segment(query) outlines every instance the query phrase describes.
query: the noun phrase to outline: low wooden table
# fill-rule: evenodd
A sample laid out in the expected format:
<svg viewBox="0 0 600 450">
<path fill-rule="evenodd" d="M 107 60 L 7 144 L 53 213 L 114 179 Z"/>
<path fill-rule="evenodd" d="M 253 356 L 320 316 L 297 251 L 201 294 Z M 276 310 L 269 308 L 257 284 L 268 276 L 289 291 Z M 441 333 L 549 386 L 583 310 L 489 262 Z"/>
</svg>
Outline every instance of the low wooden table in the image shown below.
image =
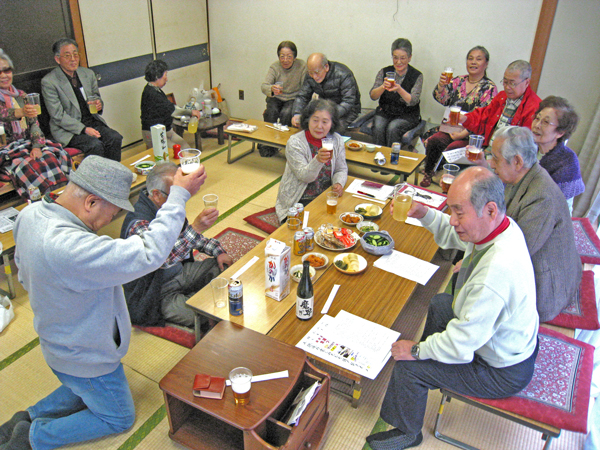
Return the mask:
<svg viewBox="0 0 600 450">
<path fill-rule="evenodd" d="M 417 169 L 425 158 L 426 155 L 400 150 L 399 163 L 395 165 L 390 164 L 391 152 L 391 148 L 382 146 L 371 153 L 364 150 L 356 151 L 346 150 L 346 160 L 348 164 L 354 164 L 363 167 L 383 172 L 391 172 L 397 175 L 403 176 L 407 178 L 414 173 L 414 184 L 418 186 L 418 173 Z M 373 160 L 377 152 L 382 152 L 386 159 L 386 164 L 382 166 L 379 165 Z"/>
<path fill-rule="evenodd" d="M 222 113 L 220 115 L 209 118 L 203 118 L 199 119 L 197 131 L 194 135 L 195 143 L 197 149 L 202 150 L 201 133 L 212 129 L 217 128 L 218 136 L 218 145 L 224 145 L 224 133 L 223 129 L 229 118 L 226 114 Z M 182 136 L 184 131 L 187 131 L 187 123 L 185 126 L 180 119 L 173 119 L 173 127 L 176 133 Z"/>
<path fill-rule="evenodd" d="M 163 390 L 169 423 L 169 437 L 187 447 L 196 449 L 234 450 L 238 449 L 251 450 L 280 448 L 285 445 L 285 449 L 318 448 L 327 424 L 330 377 L 312 366 L 306 359 L 306 353 L 302 350 L 288 345 L 248 329 L 226 322 L 220 322 L 161 380 L 159 386 Z M 290 377 L 252 383 L 250 402 L 247 406 L 235 406 L 231 387 L 226 387 L 222 400 L 193 397 L 192 388 L 195 374 L 202 373 L 228 378 L 229 371 L 238 366 L 247 367 L 256 375 L 288 370 Z M 319 380 L 323 385 L 301 417 L 298 425 L 292 428 L 280 421 L 300 389 L 307 387 Z"/>
<path fill-rule="evenodd" d="M 279 148 L 285 148 L 289 137 L 301 130 L 291 127 L 290 127 L 288 132 L 279 131 L 268 127 L 265 125 L 272 125 L 272 124 L 262 121 L 250 119 L 244 122 L 244 123 L 256 126 L 259 128 L 254 133 L 249 133 L 227 130 L 228 138 L 228 147 L 227 162 L 230 164 L 255 151 L 256 144 L 262 144 Z M 231 159 L 232 142 L 232 136 L 249 141 L 253 144 L 251 149 Z"/>
<path fill-rule="evenodd" d="M 341 309 L 389 328 L 393 324 L 416 287 L 417 283 L 374 267 L 373 262 L 378 258 L 363 251 L 359 243 L 351 251 L 364 256 L 370 265 L 364 273 L 353 276 L 343 274 L 332 267 L 332 261 L 338 253 L 315 246 L 315 251 L 326 254 L 331 262 L 326 269 L 317 271 L 317 277 L 314 282 L 315 302 L 313 318 L 307 321 L 297 320 L 295 313 L 295 291 L 298 284 L 292 281 L 291 294 L 279 302 L 265 296 L 264 265 L 264 249 L 268 238 L 220 275 L 226 278 L 230 277 L 255 255 L 260 259 L 240 277 L 244 291 L 244 315 L 230 317 L 228 308 L 215 308 L 211 288 L 207 286 L 189 299 L 187 303 L 195 312 L 197 317 L 204 316 L 218 320 L 228 320 L 268 335 L 291 345 L 296 345 L 301 339 L 321 318 L 320 312 L 334 284 L 342 285 L 328 314 L 335 317 Z M 394 221 L 386 207 L 381 218 L 376 221 L 382 230 L 388 231 L 395 240 L 397 250 L 430 262 L 438 248 L 431 233 L 423 228 Z M 321 223 L 331 223 L 337 226 L 343 226 L 338 217 L 342 212 L 353 211 L 355 206 L 366 201 L 345 193 L 340 199 L 335 215 L 327 215 L 325 192 L 305 208 L 310 212 L 309 225 L 316 229 Z M 357 406 L 361 391 L 361 376 L 319 359 L 335 372 L 344 376 L 352 381 L 353 405 Z M 283 225 L 270 236 L 291 245 L 294 232 Z M 301 257 L 292 255 L 292 265 L 299 263 Z M 355 179 L 349 176 L 348 185 Z"/>
</svg>

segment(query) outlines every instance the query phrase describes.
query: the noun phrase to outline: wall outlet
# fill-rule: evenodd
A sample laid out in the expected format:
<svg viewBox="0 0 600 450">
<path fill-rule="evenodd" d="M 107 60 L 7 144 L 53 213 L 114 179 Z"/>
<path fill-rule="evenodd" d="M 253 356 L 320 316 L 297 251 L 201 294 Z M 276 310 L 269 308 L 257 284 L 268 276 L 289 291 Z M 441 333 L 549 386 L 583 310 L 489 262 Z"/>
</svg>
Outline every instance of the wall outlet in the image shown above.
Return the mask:
<svg viewBox="0 0 600 450">
<path fill-rule="evenodd" d="M 244 100 L 244 90 L 239 90 L 239 100 Z"/>
</svg>

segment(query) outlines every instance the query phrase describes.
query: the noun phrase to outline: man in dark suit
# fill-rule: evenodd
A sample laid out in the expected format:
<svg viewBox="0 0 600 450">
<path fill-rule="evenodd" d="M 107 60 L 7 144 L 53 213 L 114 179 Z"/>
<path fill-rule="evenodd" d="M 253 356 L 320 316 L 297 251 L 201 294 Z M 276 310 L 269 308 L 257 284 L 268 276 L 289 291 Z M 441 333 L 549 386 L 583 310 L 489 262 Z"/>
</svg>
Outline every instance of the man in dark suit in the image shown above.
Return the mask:
<svg viewBox="0 0 600 450">
<path fill-rule="evenodd" d="M 492 167 L 502 181 L 506 184 L 505 195 L 507 215 L 515 220 L 523 232 L 533 264 L 536 284 L 537 308 L 541 323 L 551 320 L 563 310 L 575 296 L 580 285 L 582 273 L 582 264 L 576 249 L 571 217 L 566 200 L 559 187 L 537 161 L 537 148 L 531 131 L 524 127 L 509 126 L 500 130 L 495 134 L 492 146 Z"/>
<path fill-rule="evenodd" d="M 101 99 L 95 74 L 91 69 L 79 67 L 79 56 L 77 43 L 73 39 L 63 38 L 53 44 L 54 57 L 59 66 L 42 79 L 42 92 L 50 118 L 50 129 L 55 139 L 65 146 L 79 149 L 87 155 L 93 154 L 120 161 L 122 137 L 118 132 L 110 128 L 102 117 L 103 103 Z"/>
</svg>

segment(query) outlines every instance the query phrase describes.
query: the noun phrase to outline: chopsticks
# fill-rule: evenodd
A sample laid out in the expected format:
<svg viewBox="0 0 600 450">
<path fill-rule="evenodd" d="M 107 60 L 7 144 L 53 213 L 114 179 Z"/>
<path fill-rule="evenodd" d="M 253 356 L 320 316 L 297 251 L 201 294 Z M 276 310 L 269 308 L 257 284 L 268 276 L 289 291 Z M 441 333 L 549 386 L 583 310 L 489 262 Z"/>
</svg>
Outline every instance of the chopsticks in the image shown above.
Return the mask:
<svg viewBox="0 0 600 450">
<path fill-rule="evenodd" d="M 136 164 L 150 157 L 152 155 L 147 155 L 130 164 L 130 166 L 134 166 Z"/>
<path fill-rule="evenodd" d="M 360 195 L 353 194 L 353 197 L 358 198 L 363 200 L 367 200 L 371 202 L 374 202 L 379 203 L 385 205 L 387 202 L 364 196 Z"/>
</svg>

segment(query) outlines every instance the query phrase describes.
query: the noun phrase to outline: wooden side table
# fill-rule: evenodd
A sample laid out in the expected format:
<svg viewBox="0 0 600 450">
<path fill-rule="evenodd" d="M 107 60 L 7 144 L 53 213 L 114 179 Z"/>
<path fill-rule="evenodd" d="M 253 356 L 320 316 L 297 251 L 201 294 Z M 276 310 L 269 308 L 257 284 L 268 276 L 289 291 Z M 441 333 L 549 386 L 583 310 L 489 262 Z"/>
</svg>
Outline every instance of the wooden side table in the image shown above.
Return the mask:
<svg viewBox="0 0 600 450">
<path fill-rule="evenodd" d="M 203 118 L 199 119 L 197 131 L 194 135 L 196 148 L 202 151 L 201 133 L 212 129 L 217 128 L 218 136 L 218 145 L 224 145 L 224 125 L 228 122 L 229 118 L 226 114 L 222 113 L 220 115 L 209 118 Z M 172 124 L 175 132 L 181 136 L 183 136 L 184 131 L 187 131 L 187 123 L 185 127 L 179 119 L 174 119 Z"/>
<path fill-rule="evenodd" d="M 328 408 L 330 377 L 310 364 L 304 351 L 230 322 L 221 321 L 159 382 L 164 394 L 170 429 L 169 437 L 191 449 L 245 450 L 317 448 L 323 436 L 329 415 Z M 245 406 L 235 406 L 231 388 L 227 387 L 221 400 L 194 397 L 192 393 L 193 380 L 197 373 L 206 373 L 227 378 L 230 370 L 240 366 L 247 367 L 256 375 L 288 370 L 290 378 L 285 378 L 253 383 L 249 404 Z M 322 383 L 320 390 L 304 412 L 297 426 L 291 427 L 279 421 L 301 388 L 309 386 L 317 380 Z"/>
</svg>

